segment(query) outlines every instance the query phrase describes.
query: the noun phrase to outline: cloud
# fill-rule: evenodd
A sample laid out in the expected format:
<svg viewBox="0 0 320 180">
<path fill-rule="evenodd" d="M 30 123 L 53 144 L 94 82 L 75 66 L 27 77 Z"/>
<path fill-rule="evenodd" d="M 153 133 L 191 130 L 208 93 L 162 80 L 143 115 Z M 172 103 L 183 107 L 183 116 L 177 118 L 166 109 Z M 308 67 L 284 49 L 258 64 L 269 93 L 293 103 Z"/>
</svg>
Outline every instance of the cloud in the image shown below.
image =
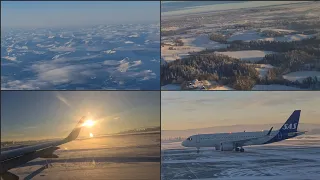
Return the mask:
<svg viewBox="0 0 320 180">
<path fill-rule="evenodd" d="M 20 80 L 6 80 L 1 82 L 1 89 L 4 90 L 9 90 L 13 89 L 18 90 L 33 90 L 42 89 L 40 88 L 48 85 L 48 83 L 46 82 L 40 82 L 36 80 L 24 80 L 26 81 Z"/>
<path fill-rule="evenodd" d="M 142 61 L 140 60 L 136 60 L 138 61 L 133 61 L 133 65 L 131 66 L 137 66 L 142 64 Z"/>
<path fill-rule="evenodd" d="M 6 56 L 1 58 L 11 61 L 16 61 L 17 59 L 17 57 L 12 56 L 14 57 Z"/>
<path fill-rule="evenodd" d="M 121 63 L 119 61 L 115 60 L 107 60 L 102 63 L 105 65 L 111 65 L 109 66 L 118 65 Z"/>
<path fill-rule="evenodd" d="M 143 63 L 148 61 L 137 59 L 140 57 L 150 56 L 149 54 L 160 50 L 155 47 L 138 46 L 134 44 L 125 45 L 129 47 L 122 47 L 120 52 L 117 52 L 117 57 L 127 56 L 136 58 L 112 59 L 111 60 L 105 59 L 101 59 L 109 56 L 117 50 L 110 46 L 118 47 L 119 43 L 124 43 L 130 35 L 140 34 L 149 34 L 159 28 L 150 25 L 108 25 L 81 29 L 82 34 L 78 34 L 73 32 L 79 32 L 80 29 L 60 30 L 54 31 L 50 29 L 37 29 L 30 31 L 24 31 L 6 35 L 6 39 L 7 47 L 26 42 L 26 38 L 30 38 L 30 41 L 41 40 L 33 45 L 28 44 L 29 51 L 24 50 L 25 54 L 19 54 L 21 50 L 15 54 L 17 61 L 8 60 L 4 60 L 4 66 L 15 66 L 13 71 L 17 71 L 7 77 L 1 84 L 1 89 L 49 89 L 64 88 L 68 89 L 70 85 L 74 88 L 124 88 L 126 87 L 139 89 L 142 83 L 138 82 L 135 86 L 133 83 L 137 81 L 146 81 L 157 77 L 153 70 L 154 66 L 149 70 Z M 58 37 L 62 34 L 65 39 L 61 41 L 54 38 L 48 40 L 48 36 L 54 36 Z M 31 52 L 34 59 L 28 59 L 29 55 Z M 145 40 L 146 36 L 142 35 L 140 39 Z M 84 44 L 84 40 L 88 40 L 88 45 Z M 21 45 L 21 49 L 28 49 L 22 45 Z M 87 52 L 88 50 L 93 51 L 100 51 L 98 52 Z M 45 54 L 43 55 L 35 55 L 34 53 Z M 110 44 L 109 50 L 105 51 Z M 110 41 L 105 38 L 112 38 Z M 86 36 L 91 33 L 91 37 Z M 79 85 L 79 87 L 74 87 L 74 85 Z M 38 59 L 45 57 L 47 59 Z"/>
<path fill-rule="evenodd" d="M 77 49 L 71 47 L 61 46 L 59 47 L 49 48 L 49 51 L 58 52 L 69 52 L 69 51 L 73 52 Z"/>
<path fill-rule="evenodd" d="M 125 44 L 133 44 L 135 42 L 129 41 L 125 41 Z"/>
<path fill-rule="evenodd" d="M 135 61 L 131 62 L 128 60 L 131 60 L 127 57 L 119 61 L 113 60 L 107 60 L 102 63 L 105 65 L 114 66 L 118 65 L 118 67 L 116 69 L 112 68 L 108 68 L 108 71 L 112 73 L 116 73 L 114 71 L 116 70 L 122 73 L 124 73 L 130 70 L 130 68 L 138 66 L 142 64 L 142 61 L 140 60 Z"/>
<path fill-rule="evenodd" d="M 49 82 L 53 85 L 57 85 L 67 83 L 73 83 L 71 84 L 79 83 L 83 83 L 86 76 L 94 75 L 95 68 L 96 69 L 102 67 L 98 64 L 85 64 L 67 65 L 59 63 L 49 62 L 42 62 L 44 63 L 40 63 L 32 65 L 31 68 L 33 71 L 37 73 L 38 80 L 40 81 Z"/>
</svg>

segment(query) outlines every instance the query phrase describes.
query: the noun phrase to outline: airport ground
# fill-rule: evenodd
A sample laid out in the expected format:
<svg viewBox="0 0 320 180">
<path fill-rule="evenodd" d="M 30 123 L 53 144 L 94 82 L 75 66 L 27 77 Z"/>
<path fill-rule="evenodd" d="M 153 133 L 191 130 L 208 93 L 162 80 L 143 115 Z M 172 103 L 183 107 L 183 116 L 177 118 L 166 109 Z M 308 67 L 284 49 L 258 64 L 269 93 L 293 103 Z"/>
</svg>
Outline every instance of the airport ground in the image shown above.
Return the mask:
<svg viewBox="0 0 320 180">
<path fill-rule="evenodd" d="M 160 145 L 160 133 L 155 134 L 138 135 L 122 137 L 110 137 L 92 138 L 84 140 L 77 140 L 73 142 L 62 145 L 60 150 L 56 151 L 59 158 L 46 161 L 45 159 L 37 159 L 26 164 L 21 167 L 10 170 L 10 172 L 19 175 L 20 179 L 48 180 L 53 179 L 127 179 L 160 179 L 160 153 L 159 149 Z"/>
<path fill-rule="evenodd" d="M 181 180 L 190 179 L 202 179 L 200 180 L 217 179 L 229 180 L 233 179 L 260 180 L 278 179 L 285 180 L 311 180 L 318 179 L 320 172 L 320 143 L 320 139 L 315 138 L 313 139 L 298 139 L 288 140 L 278 143 L 262 146 L 245 147 L 245 153 L 233 152 L 223 152 L 214 150 L 214 148 L 209 148 L 201 149 L 198 155 L 195 148 L 183 148 L 180 144 L 180 142 L 166 143 L 162 143 L 162 159 L 161 180 L 177 179 Z"/>
</svg>

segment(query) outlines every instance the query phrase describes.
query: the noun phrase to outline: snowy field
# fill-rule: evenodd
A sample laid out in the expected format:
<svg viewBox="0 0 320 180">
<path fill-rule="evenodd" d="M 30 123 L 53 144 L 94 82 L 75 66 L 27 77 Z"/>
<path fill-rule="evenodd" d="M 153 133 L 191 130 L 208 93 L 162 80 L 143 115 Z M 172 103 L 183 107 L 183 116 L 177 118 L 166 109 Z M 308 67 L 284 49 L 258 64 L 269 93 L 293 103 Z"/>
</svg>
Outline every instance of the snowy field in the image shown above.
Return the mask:
<svg viewBox="0 0 320 180">
<path fill-rule="evenodd" d="M 161 179 L 165 180 L 170 179 L 199 179 L 203 180 L 216 179 L 227 180 L 231 179 L 252 180 L 272 180 L 276 179 L 285 180 L 314 180 L 318 179 L 320 172 L 320 156 L 318 155 L 320 152 L 320 138 L 312 139 L 301 138 L 303 139 L 294 139 L 263 146 L 257 146 L 245 147 L 245 153 L 231 152 L 226 152 L 216 151 L 212 148 L 200 149 L 200 154 L 196 154 L 196 149 L 192 148 L 185 148 L 181 146 L 181 142 L 167 143 L 162 143 L 162 162 Z"/>
<path fill-rule="evenodd" d="M 284 85 L 272 84 L 268 85 L 256 85 L 251 89 L 254 90 L 260 91 L 263 90 L 271 90 L 276 91 L 287 90 L 293 90 L 291 91 L 300 90 L 302 89 L 294 87 Z"/>
<path fill-rule="evenodd" d="M 273 54 L 274 52 L 267 51 L 253 50 L 250 50 L 246 51 L 232 51 L 220 52 L 216 52 L 217 54 L 221 54 L 226 55 L 230 57 L 235 58 L 242 60 L 254 62 L 262 60 L 265 56 L 269 54 Z"/>
<path fill-rule="evenodd" d="M 209 39 L 208 35 L 187 35 L 183 36 L 178 36 L 180 37 L 184 37 L 181 39 L 184 44 L 183 46 L 174 46 L 175 50 L 169 50 L 169 46 L 170 48 L 171 46 L 166 45 L 163 47 L 161 47 L 161 57 L 167 62 L 168 62 L 187 57 L 191 53 L 198 52 L 202 51 L 206 49 L 218 49 L 225 48 L 229 45 L 225 44 L 223 44 L 213 41 Z M 172 42 L 167 40 L 163 40 L 163 42 L 168 44 L 172 44 Z"/>
<path fill-rule="evenodd" d="M 299 41 L 313 37 L 314 35 L 295 34 L 291 35 L 285 35 L 282 37 L 262 37 L 257 31 L 253 30 L 249 30 L 249 31 L 238 32 L 233 34 L 228 40 L 229 42 L 237 40 L 241 40 L 246 42 L 251 41 L 258 41 L 256 40 L 263 41 L 277 41 L 284 42 Z"/>
<path fill-rule="evenodd" d="M 301 82 L 305 79 L 309 77 L 314 77 L 312 78 L 317 77 L 319 80 L 320 76 L 320 71 L 298 71 L 296 72 L 292 72 L 288 74 L 284 75 L 283 74 L 283 78 L 291 81 L 297 81 Z"/>
<path fill-rule="evenodd" d="M 56 159 L 48 160 L 49 164 L 50 165 L 46 166 L 46 160 L 38 158 L 18 168 L 9 171 L 17 175 L 22 179 L 38 179 L 42 180 L 59 179 L 137 179 L 159 179 L 160 173 L 160 154 L 159 150 L 160 146 L 160 133 L 156 133 L 154 134 L 111 137 L 92 138 L 85 140 L 77 140 L 60 146 L 61 149 L 56 151 L 56 154 L 60 157 Z"/>
</svg>

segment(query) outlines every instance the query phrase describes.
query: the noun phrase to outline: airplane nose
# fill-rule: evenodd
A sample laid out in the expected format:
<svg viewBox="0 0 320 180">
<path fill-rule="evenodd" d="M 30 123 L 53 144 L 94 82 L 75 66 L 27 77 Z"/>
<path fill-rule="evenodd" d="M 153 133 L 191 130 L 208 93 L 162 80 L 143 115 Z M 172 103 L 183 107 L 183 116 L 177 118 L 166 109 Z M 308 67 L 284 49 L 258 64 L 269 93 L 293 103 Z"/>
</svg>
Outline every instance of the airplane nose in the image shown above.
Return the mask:
<svg viewBox="0 0 320 180">
<path fill-rule="evenodd" d="M 183 146 L 185 146 L 185 141 L 184 141 L 180 144 Z"/>
</svg>

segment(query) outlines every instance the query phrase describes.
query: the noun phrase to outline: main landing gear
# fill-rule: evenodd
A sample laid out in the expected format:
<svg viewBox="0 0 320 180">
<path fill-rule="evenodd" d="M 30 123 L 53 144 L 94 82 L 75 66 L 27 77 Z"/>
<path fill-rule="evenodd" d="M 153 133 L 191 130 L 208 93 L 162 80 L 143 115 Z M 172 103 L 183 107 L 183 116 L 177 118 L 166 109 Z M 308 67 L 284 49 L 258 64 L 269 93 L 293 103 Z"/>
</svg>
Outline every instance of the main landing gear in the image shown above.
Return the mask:
<svg viewBox="0 0 320 180">
<path fill-rule="evenodd" d="M 197 148 L 197 154 L 201 153 L 200 152 L 200 148 Z"/>
<path fill-rule="evenodd" d="M 238 151 L 243 152 L 244 152 L 244 148 L 240 147 L 238 147 L 234 150 L 237 152 L 240 152 Z"/>
</svg>

